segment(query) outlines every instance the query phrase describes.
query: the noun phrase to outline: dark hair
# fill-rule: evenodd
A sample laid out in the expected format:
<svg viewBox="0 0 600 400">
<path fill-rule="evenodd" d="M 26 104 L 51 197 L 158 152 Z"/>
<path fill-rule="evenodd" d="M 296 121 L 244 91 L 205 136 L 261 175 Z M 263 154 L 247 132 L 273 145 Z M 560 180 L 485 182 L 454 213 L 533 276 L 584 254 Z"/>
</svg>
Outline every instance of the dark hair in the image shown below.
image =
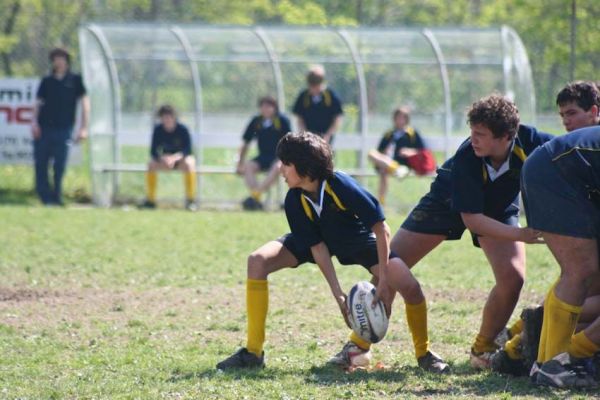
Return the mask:
<svg viewBox="0 0 600 400">
<path fill-rule="evenodd" d="M 49 52 L 49 56 L 48 56 L 50 61 L 53 62 L 56 57 L 61 57 L 65 58 L 68 64 L 70 64 L 71 58 L 70 54 L 67 50 L 63 48 L 58 47 L 53 49 Z"/>
<path fill-rule="evenodd" d="M 303 132 L 299 133 L 290 133 L 284 136 L 279 142 L 277 148 L 277 155 L 284 165 L 294 164 L 297 172 L 300 177 L 307 177 L 312 180 L 317 180 L 321 181 L 333 177 L 333 165 L 331 148 L 325 140 L 315 134 L 308 132 Z"/>
<path fill-rule="evenodd" d="M 165 115 L 170 115 L 174 117 L 176 117 L 176 112 L 173 106 L 166 104 L 168 105 L 163 105 L 158 109 L 157 114 L 160 118 L 161 117 Z"/>
<path fill-rule="evenodd" d="M 520 121 L 517 107 L 511 100 L 499 94 L 496 93 L 482 98 L 472 104 L 468 111 L 468 125 L 481 124 L 490 129 L 495 138 L 500 138 L 506 135 L 511 139 L 516 135 Z"/>
<path fill-rule="evenodd" d="M 325 75 L 325 71 L 323 66 L 321 65 L 313 65 L 309 70 L 306 77 L 308 85 L 313 86 L 322 84 L 324 81 Z"/>
<path fill-rule="evenodd" d="M 393 112 L 393 118 L 394 120 L 400 115 L 404 116 L 408 124 L 410 121 L 410 111 L 408 107 L 402 106 L 401 107 L 397 107 Z"/>
<path fill-rule="evenodd" d="M 267 104 L 270 105 L 275 108 L 276 112 L 278 112 L 278 103 L 276 99 L 272 96 L 268 95 L 261 97 L 258 102 L 258 105 L 259 107 L 263 105 L 263 104 Z"/>
<path fill-rule="evenodd" d="M 594 82 L 588 81 L 576 81 L 567 84 L 558 94 L 556 100 L 557 106 L 563 106 L 569 103 L 575 103 L 585 111 L 589 111 L 591 107 L 595 105 L 600 107 L 600 91 Z"/>
</svg>

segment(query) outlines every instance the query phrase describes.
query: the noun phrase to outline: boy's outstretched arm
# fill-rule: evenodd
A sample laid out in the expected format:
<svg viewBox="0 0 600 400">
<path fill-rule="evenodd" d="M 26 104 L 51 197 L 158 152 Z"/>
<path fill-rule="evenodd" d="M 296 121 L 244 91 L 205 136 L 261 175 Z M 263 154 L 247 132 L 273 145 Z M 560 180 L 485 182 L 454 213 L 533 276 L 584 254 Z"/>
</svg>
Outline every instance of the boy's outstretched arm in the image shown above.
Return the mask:
<svg viewBox="0 0 600 400">
<path fill-rule="evenodd" d="M 346 304 L 346 296 L 341 288 L 331 259 L 331 255 L 327 247 L 324 242 L 321 242 L 311 247 L 311 251 L 314 259 L 320 269 L 326 280 L 343 316 L 346 323 L 349 328 L 351 327 L 348 317 L 348 310 Z"/>
<path fill-rule="evenodd" d="M 509 225 L 500 222 L 480 213 L 475 214 L 469 213 L 461 213 L 461 216 L 466 227 L 473 233 L 483 236 L 488 236 L 500 239 L 515 241 L 519 241 L 531 244 L 543 243 L 543 239 L 541 237 L 539 232 L 527 227 L 523 228 Z"/>
<path fill-rule="evenodd" d="M 387 283 L 387 268 L 390 251 L 390 229 L 388 225 L 385 221 L 379 221 L 373 225 L 371 229 L 375 233 L 377 247 L 379 272 L 378 281 L 374 303 L 378 300 L 382 300 L 386 308 L 389 317 L 391 310 L 391 305 L 394 297 L 394 293 Z"/>
</svg>

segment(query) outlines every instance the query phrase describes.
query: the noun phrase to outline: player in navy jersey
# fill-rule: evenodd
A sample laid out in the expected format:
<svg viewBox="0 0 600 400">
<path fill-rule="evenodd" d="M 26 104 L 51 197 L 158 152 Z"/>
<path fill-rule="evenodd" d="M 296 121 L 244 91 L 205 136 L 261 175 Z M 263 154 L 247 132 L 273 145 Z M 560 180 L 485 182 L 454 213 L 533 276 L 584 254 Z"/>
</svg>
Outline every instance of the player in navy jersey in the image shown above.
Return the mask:
<svg viewBox="0 0 600 400">
<path fill-rule="evenodd" d="M 392 240 L 392 248 L 409 267 L 413 266 L 443 241 L 460 239 L 466 228 L 471 232 L 474 245 L 482 248 L 494 272 L 495 282 L 484 308 L 480 329 L 471 349 L 471 365 L 475 368 L 489 368 L 491 358 L 497 348 L 495 338 L 505 327 L 519 298 L 525 275 L 525 252 L 524 243 L 540 243 L 539 233 L 530 228 L 522 228 L 518 226 L 520 172 L 527 155 L 553 137 L 528 126 L 520 125 L 518 110 L 512 102 L 500 95 L 492 95 L 476 101 L 468 111 L 468 121 L 471 131 L 470 137 L 459 148 L 455 154 L 440 167 L 430 190 L 413 209 Z"/>
<path fill-rule="evenodd" d="M 417 175 L 423 175 L 435 172 L 435 160 L 432 154 L 426 147 L 420 134 L 416 129 L 409 125 L 410 119 L 410 111 L 405 107 L 400 107 L 393 111 L 392 117 L 394 125 L 393 129 L 385 132 L 376 150 L 369 151 L 369 158 L 374 164 L 380 176 L 378 194 L 378 199 L 381 204 L 385 204 L 385 200 L 388 187 L 388 179 L 389 175 L 394 175 L 400 178 L 406 177 L 410 170 L 414 170 Z"/>
<path fill-rule="evenodd" d="M 540 346 L 540 338 L 547 336 L 541 334 L 543 319 L 543 305 L 534 307 L 526 307 L 521 314 L 521 318 L 515 323 L 516 327 L 520 325 L 523 332 L 516 331 L 512 332 L 502 351 L 495 354 L 492 361 L 492 369 L 498 372 L 520 376 L 529 374 L 533 364 L 538 358 L 538 350 Z M 556 99 L 556 103 L 563 125 L 567 132 L 590 126 L 596 126 L 600 124 L 600 91 L 594 83 L 589 81 L 576 81 L 568 84 L 558 92 Z M 600 281 L 589 288 L 579 321 L 578 331 L 582 329 L 595 320 L 600 314 Z M 578 356 L 586 354 L 579 351 L 579 342 L 583 340 L 582 335 L 578 333 L 572 339 L 572 343 L 575 350 L 570 351 L 573 355 Z M 545 346 L 542 339 L 541 347 Z"/>
<path fill-rule="evenodd" d="M 175 110 L 171 105 L 162 105 L 157 112 L 161 122 L 154 127 L 151 141 L 150 154 L 151 158 L 146 175 L 146 199 L 140 207 L 152 209 L 156 207 L 156 195 L 159 170 L 180 170 L 183 174 L 186 197 L 185 208 L 194 212 L 197 208 L 195 203 L 196 183 L 195 158 L 192 152 L 191 136 L 186 126 L 178 122 Z"/>
<path fill-rule="evenodd" d="M 252 118 L 245 131 L 242 138 L 243 142 L 239 152 L 239 158 L 237 166 L 237 173 L 244 176 L 246 185 L 251 195 L 242 202 L 243 208 L 249 210 L 263 209 L 261 200 L 263 193 L 269 189 L 279 176 L 280 163 L 277 158 L 276 149 L 278 141 L 291 130 L 288 118 L 279 112 L 276 99 L 270 96 L 264 96 L 259 101 L 260 113 Z M 258 143 L 258 156 L 246 162 L 246 157 L 250 144 L 255 138 Z M 256 176 L 259 172 L 266 172 L 266 177 L 262 182 L 258 182 Z"/>
<path fill-rule="evenodd" d="M 298 96 L 293 107 L 293 112 L 297 117 L 299 131 L 308 131 L 316 134 L 322 137 L 329 143 L 331 143 L 334 135 L 340 127 L 343 115 L 342 102 L 334 91 L 325 85 L 325 68 L 319 64 L 311 67 L 307 75 L 307 82 L 308 88 L 302 91 Z"/>
<path fill-rule="evenodd" d="M 535 229 L 540 230 L 545 241 L 560 267 L 560 278 L 549 290 L 544 303 L 543 323 L 537 361 L 531 369 L 532 380 L 538 384 L 562 387 L 588 387 L 596 385 L 592 377 L 573 365 L 573 358 L 589 358 L 600 350 L 600 323 L 598 319 L 581 332 L 574 334 L 590 286 L 600 280 L 598 241 L 600 237 L 600 126 L 580 129 L 554 139 L 535 151 L 527 161 L 523 170 L 522 189 L 528 224 Z"/>
<path fill-rule="evenodd" d="M 248 334 L 246 346 L 227 359 L 216 365 L 218 369 L 264 367 L 264 354 L 263 349 L 268 302 L 268 285 L 267 278 L 270 274 L 287 267 L 295 268 L 304 263 L 317 263 L 330 287 L 331 292 L 348 326 L 348 314 L 345 295 L 339 284 L 331 258 L 334 254 L 342 265 L 358 264 L 363 266 L 378 280 L 377 294 L 384 302 L 389 314 L 395 291 L 399 292 L 405 300 L 408 323 L 412 335 L 419 366 L 426 370 L 440 373 L 448 371 L 448 366 L 439 357 L 429 350 L 426 320 L 420 319 L 414 315 L 424 304 L 425 300 L 419 284 L 401 259 L 389 250 L 390 233 L 381 208 L 376 199 L 364 189 L 351 177 L 341 172 L 334 172 L 330 147 L 322 138 L 310 133 L 285 135 L 279 143 L 277 153 L 282 163 L 282 173 L 290 189 L 285 199 L 285 211 L 291 232 L 278 239 L 267 243 L 251 254 L 248 260 L 247 298 Z M 359 355 L 364 362 L 370 360 L 370 344 L 352 332 L 349 343 L 329 362 L 348 368 Z"/>
</svg>

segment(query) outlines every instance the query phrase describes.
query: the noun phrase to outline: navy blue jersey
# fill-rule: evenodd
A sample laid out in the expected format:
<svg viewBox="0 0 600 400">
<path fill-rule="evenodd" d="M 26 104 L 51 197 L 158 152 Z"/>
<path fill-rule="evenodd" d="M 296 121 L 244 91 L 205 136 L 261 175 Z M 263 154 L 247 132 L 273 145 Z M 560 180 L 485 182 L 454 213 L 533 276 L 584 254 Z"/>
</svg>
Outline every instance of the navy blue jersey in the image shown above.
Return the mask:
<svg viewBox="0 0 600 400">
<path fill-rule="evenodd" d="M 78 100 L 87 93 L 80 75 L 69 72 L 61 79 L 57 79 L 54 75 L 50 75 L 43 78 L 37 92 L 37 97 L 41 103 L 38 116 L 38 122 L 41 127 L 47 127 L 68 128 L 73 126 L 75 122 L 75 114 Z"/>
<path fill-rule="evenodd" d="M 561 173 L 571 184 L 585 188 L 591 192 L 596 192 L 600 191 L 600 126 L 593 126 L 576 130 L 562 136 L 557 137 L 547 143 L 543 147 L 549 153 L 553 163 L 556 165 Z"/>
<path fill-rule="evenodd" d="M 310 95 L 308 90 L 302 91 L 297 98 L 293 107 L 293 113 L 301 117 L 305 124 L 307 131 L 323 136 L 329 130 L 337 116 L 343 114 L 342 104 L 340 100 L 333 90 L 327 88 L 319 95 L 314 97 Z"/>
<path fill-rule="evenodd" d="M 500 219 L 508 213 L 518 212 L 518 196 L 520 189 L 520 172 L 526 157 L 535 149 L 554 137 L 548 134 L 539 132 L 533 127 L 520 125 L 505 170 L 496 177 L 490 176 L 487 159 L 475 156 L 470 139 L 465 140 L 453 157 L 447 160 L 438 170 L 438 174 L 431 186 L 428 196 L 432 200 L 449 206 L 453 212 L 474 214 L 481 213 L 496 219 Z"/>
<path fill-rule="evenodd" d="M 382 153 L 387 153 L 391 146 L 392 158 L 400 164 L 407 165 L 407 161 L 406 158 L 399 155 L 399 150 L 403 148 L 421 149 L 425 148 L 423 141 L 419 132 L 415 129 L 409 126 L 402 130 L 388 130 L 382 137 L 378 146 L 378 151 Z"/>
<path fill-rule="evenodd" d="M 183 124 L 177 123 L 175 130 L 172 132 L 167 132 L 161 124 L 156 125 L 153 132 L 150 153 L 153 159 L 158 160 L 163 154 L 172 154 L 180 152 L 185 156 L 192 155 L 191 137 L 189 131 Z"/>
<path fill-rule="evenodd" d="M 288 118 L 281 114 L 278 114 L 271 119 L 266 119 L 259 115 L 255 116 L 248 125 L 244 133 L 242 138 L 245 143 L 249 143 L 256 138 L 258 143 L 259 157 L 276 158 L 276 148 L 278 143 L 281 138 L 291 131 L 290 123 Z"/>
<path fill-rule="evenodd" d="M 285 212 L 292 234 L 301 247 L 308 248 L 324 241 L 332 255 L 343 256 L 353 254 L 359 249 L 363 248 L 365 244 L 377 242 L 375 236 L 371 229 L 374 224 L 385 219 L 382 209 L 377 200 L 351 177 L 341 172 L 335 172 L 334 177 L 322 182 L 319 191 L 319 199 L 313 202 L 302 189 L 290 189 L 285 200 Z"/>
</svg>

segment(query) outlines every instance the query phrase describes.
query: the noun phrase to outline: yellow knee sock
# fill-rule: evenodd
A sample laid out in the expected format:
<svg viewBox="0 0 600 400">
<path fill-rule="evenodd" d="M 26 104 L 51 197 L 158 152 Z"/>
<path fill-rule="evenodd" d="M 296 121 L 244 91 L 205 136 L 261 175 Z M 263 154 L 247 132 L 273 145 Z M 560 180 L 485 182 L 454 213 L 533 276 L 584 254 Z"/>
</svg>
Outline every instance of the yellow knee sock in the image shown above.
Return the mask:
<svg viewBox="0 0 600 400">
<path fill-rule="evenodd" d="M 519 334 L 515 334 L 510 340 L 506 342 L 504 349 L 509 357 L 510 358 L 514 360 L 522 359 L 523 358 L 521 353 L 519 349 L 519 346 L 521 342 L 521 335 Z"/>
<path fill-rule="evenodd" d="M 582 307 L 566 303 L 557 297 L 554 290 L 550 293 L 549 304 L 545 304 L 544 313 L 548 313 L 547 321 L 548 323 L 544 359 L 542 362 L 548 361 L 559 354 L 567 351 L 572 336 L 573 336 Z"/>
<path fill-rule="evenodd" d="M 492 352 L 497 349 L 497 345 L 495 344 L 494 339 L 487 338 L 479 334 L 478 334 L 474 343 L 472 347 L 473 352 L 476 353 Z"/>
<path fill-rule="evenodd" d="M 390 173 L 395 173 L 397 169 L 398 169 L 400 164 L 398 162 L 394 161 L 393 160 L 387 168 L 387 172 Z"/>
<path fill-rule="evenodd" d="M 352 331 L 348 339 L 359 347 L 364 350 L 369 350 L 371 346 L 370 342 L 364 340 L 353 331 Z"/>
<path fill-rule="evenodd" d="M 149 171 L 146 173 L 147 195 L 147 200 L 151 202 L 155 202 L 156 200 L 157 178 L 157 172 L 153 171 Z"/>
<path fill-rule="evenodd" d="M 553 293 L 554 289 L 558 283 L 559 277 L 554 283 L 548 291 L 544 301 L 544 308 L 542 329 L 540 335 L 540 339 L 539 343 L 538 352 L 537 362 L 540 363 L 544 362 L 545 358 L 546 346 L 546 341 L 548 334 L 548 314 L 546 310 L 547 305 L 551 302 L 551 293 Z"/>
<path fill-rule="evenodd" d="M 523 321 L 520 317 L 509 329 L 509 332 L 511 336 L 511 338 L 522 332 L 523 326 Z"/>
<path fill-rule="evenodd" d="M 381 205 L 384 206 L 385 204 L 385 196 L 381 196 L 378 200 Z"/>
<path fill-rule="evenodd" d="M 189 200 L 193 200 L 195 199 L 196 191 L 196 180 L 195 173 L 193 172 L 185 172 L 184 175 L 184 180 L 186 199 Z"/>
<path fill-rule="evenodd" d="M 259 280 L 247 279 L 247 316 L 248 320 L 247 343 L 247 350 L 259 356 L 262 354 L 265 337 L 265 328 L 268 309 L 268 280 Z"/>
<path fill-rule="evenodd" d="M 428 330 L 427 323 L 427 308 L 426 301 L 424 300 L 418 304 L 411 304 L 405 303 L 405 308 L 407 321 L 412 337 L 415 353 L 417 359 L 425 355 L 429 350 Z"/>
<path fill-rule="evenodd" d="M 255 199 L 256 201 L 260 202 L 262 197 L 262 193 L 260 191 L 254 190 L 251 193 L 251 197 Z"/>
<path fill-rule="evenodd" d="M 600 346 L 590 340 L 587 336 L 583 330 L 572 336 L 568 349 L 569 354 L 574 357 L 579 358 L 588 358 L 593 356 L 596 352 L 600 351 Z"/>
</svg>

